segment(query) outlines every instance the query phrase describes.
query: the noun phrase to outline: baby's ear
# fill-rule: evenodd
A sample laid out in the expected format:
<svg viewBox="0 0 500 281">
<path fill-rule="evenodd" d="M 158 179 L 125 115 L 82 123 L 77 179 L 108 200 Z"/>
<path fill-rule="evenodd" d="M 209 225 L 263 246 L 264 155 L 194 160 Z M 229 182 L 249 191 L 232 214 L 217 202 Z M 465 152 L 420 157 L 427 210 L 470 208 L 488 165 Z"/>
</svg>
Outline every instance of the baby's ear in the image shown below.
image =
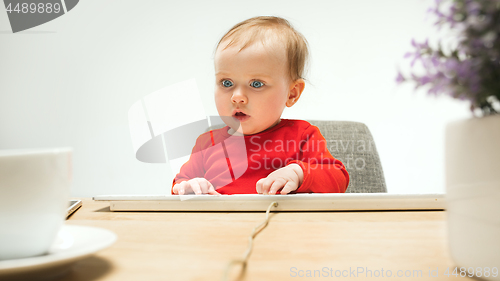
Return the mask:
<svg viewBox="0 0 500 281">
<path fill-rule="evenodd" d="M 292 106 L 297 102 L 301 95 L 305 87 L 305 81 L 302 79 L 297 79 L 297 80 L 291 83 L 287 101 L 286 104 L 287 108 Z"/>
</svg>

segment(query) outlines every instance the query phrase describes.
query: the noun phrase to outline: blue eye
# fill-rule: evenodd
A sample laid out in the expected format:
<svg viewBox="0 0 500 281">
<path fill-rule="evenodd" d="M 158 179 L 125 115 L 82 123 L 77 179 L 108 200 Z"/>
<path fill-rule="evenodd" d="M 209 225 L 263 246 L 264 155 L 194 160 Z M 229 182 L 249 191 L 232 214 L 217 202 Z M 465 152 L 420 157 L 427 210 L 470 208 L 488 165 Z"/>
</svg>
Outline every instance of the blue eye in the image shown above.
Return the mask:
<svg viewBox="0 0 500 281">
<path fill-rule="evenodd" d="M 222 83 L 223 86 L 225 87 L 229 87 L 233 86 L 233 83 L 231 81 L 227 80 L 223 80 Z"/>
<path fill-rule="evenodd" d="M 251 86 L 255 88 L 259 88 L 264 86 L 264 83 L 263 83 L 259 81 L 253 81 L 251 84 Z"/>
</svg>

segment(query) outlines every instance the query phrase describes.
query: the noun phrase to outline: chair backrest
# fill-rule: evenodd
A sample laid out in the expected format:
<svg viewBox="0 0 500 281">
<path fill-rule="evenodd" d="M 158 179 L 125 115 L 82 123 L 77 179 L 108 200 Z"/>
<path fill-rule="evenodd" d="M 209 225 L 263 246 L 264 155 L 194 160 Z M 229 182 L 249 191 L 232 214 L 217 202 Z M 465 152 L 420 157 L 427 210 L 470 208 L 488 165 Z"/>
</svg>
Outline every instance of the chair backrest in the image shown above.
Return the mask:
<svg viewBox="0 0 500 281">
<path fill-rule="evenodd" d="M 305 120 L 318 128 L 327 141 L 327 146 L 331 154 L 345 165 L 350 177 L 350 181 L 346 193 L 386 193 L 387 191 L 384 175 L 379 156 L 372 136 L 368 128 L 365 124 L 359 122 L 345 121 L 333 121 Z M 209 128 L 209 130 L 219 129 L 226 125 L 217 125 Z"/>
<path fill-rule="evenodd" d="M 350 181 L 346 193 L 376 193 L 387 192 L 384 174 L 374 140 L 368 128 L 365 124 L 359 122 L 345 121 L 329 121 L 305 120 L 313 125 L 317 126 L 326 140 L 329 151 L 335 158 L 343 162 L 350 176 Z"/>
</svg>

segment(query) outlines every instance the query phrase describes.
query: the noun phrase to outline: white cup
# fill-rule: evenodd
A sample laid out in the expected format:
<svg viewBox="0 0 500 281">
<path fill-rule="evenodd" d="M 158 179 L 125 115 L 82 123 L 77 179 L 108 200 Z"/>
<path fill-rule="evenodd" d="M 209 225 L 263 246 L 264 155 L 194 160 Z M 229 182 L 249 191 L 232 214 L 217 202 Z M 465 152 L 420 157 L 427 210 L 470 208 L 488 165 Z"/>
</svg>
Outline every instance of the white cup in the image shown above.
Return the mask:
<svg viewBox="0 0 500 281">
<path fill-rule="evenodd" d="M 59 230 L 64 222 L 69 200 L 69 195 L 72 173 L 72 148 L 55 148 L 53 149 L 7 150 L 0 150 L 0 260 L 15 259 L 41 255 L 46 253 L 54 241 Z"/>
</svg>

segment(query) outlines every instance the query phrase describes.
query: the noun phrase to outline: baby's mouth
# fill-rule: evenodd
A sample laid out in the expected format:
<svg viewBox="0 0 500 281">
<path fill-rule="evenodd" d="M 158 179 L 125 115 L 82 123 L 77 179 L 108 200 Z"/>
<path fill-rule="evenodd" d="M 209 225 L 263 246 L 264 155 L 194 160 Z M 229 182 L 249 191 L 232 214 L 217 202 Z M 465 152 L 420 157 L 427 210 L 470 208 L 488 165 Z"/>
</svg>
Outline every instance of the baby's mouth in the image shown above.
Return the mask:
<svg viewBox="0 0 500 281">
<path fill-rule="evenodd" d="M 233 117 L 241 122 L 243 122 L 247 120 L 249 120 L 247 119 L 251 117 L 250 116 L 242 112 L 235 112 L 237 113 L 233 114 Z"/>
</svg>

